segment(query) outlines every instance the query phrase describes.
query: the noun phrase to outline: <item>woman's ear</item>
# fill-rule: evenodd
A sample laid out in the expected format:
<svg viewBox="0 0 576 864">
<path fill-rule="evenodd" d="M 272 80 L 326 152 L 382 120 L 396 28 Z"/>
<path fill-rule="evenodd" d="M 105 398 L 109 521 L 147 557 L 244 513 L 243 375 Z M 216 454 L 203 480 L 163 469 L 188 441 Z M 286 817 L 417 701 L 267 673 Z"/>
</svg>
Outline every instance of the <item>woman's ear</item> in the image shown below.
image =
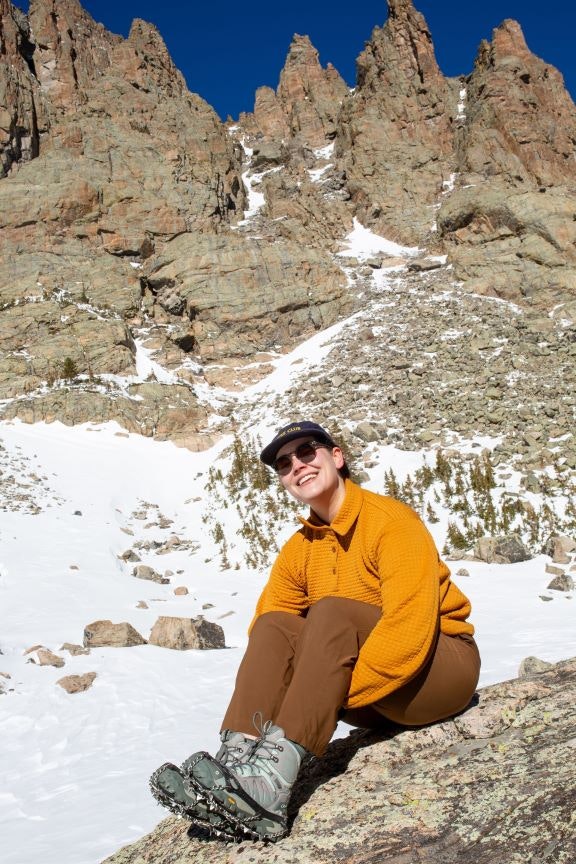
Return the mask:
<svg viewBox="0 0 576 864">
<path fill-rule="evenodd" d="M 343 467 L 345 461 L 344 457 L 343 452 L 340 447 L 332 447 L 332 454 L 336 468 L 339 469 Z"/>
</svg>

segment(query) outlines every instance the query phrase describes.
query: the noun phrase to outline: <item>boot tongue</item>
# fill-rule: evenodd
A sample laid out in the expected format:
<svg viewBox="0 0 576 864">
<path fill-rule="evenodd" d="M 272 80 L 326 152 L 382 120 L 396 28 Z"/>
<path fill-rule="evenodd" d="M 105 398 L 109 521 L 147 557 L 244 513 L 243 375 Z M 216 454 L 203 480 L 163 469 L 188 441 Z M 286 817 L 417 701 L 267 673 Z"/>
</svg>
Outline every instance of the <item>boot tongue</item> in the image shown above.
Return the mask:
<svg viewBox="0 0 576 864">
<path fill-rule="evenodd" d="M 281 727 L 271 724 L 263 729 L 263 738 L 276 742 L 286 737 L 283 729 Z"/>
</svg>

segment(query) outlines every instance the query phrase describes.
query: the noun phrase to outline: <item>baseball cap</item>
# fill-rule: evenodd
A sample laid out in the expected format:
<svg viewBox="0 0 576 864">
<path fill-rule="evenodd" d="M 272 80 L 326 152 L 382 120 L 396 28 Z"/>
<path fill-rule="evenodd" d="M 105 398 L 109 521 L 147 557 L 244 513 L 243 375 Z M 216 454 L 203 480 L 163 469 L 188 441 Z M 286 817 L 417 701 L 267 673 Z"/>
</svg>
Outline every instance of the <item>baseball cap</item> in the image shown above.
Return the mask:
<svg viewBox="0 0 576 864">
<path fill-rule="evenodd" d="M 333 440 L 326 430 L 318 424 L 311 421 L 295 421 L 287 424 L 277 431 L 274 437 L 270 442 L 262 451 L 260 455 L 260 460 L 268 466 L 272 466 L 278 451 L 285 444 L 295 439 L 307 436 L 312 436 L 314 440 L 320 441 L 325 443 L 332 447 L 338 446 Z"/>
</svg>

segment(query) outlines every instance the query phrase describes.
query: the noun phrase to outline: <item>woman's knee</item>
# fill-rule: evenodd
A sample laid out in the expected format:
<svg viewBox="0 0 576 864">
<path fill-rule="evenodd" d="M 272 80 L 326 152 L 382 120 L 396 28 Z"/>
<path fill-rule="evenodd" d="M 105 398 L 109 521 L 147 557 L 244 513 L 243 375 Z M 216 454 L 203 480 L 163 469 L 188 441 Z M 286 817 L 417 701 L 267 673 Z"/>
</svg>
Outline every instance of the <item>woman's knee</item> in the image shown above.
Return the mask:
<svg viewBox="0 0 576 864">
<path fill-rule="evenodd" d="M 310 607 L 307 614 L 307 622 L 322 622 L 329 626 L 337 627 L 341 624 L 359 630 L 372 629 L 376 622 L 382 616 L 379 608 L 363 602 L 342 597 L 328 596 L 319 600 Z"/>
<path fill-rule="evenodd" d="M 271 635 L 276 634 L 281 637 L 290 639 L 297 638 L 301 632 L 305 624 L 305 619 L 297 615 L 284 612 L 266 612 L 259 616 L 254 623 L 250 632 L 250 641 L 258 641 L 269 638 Z"/>
</svg>

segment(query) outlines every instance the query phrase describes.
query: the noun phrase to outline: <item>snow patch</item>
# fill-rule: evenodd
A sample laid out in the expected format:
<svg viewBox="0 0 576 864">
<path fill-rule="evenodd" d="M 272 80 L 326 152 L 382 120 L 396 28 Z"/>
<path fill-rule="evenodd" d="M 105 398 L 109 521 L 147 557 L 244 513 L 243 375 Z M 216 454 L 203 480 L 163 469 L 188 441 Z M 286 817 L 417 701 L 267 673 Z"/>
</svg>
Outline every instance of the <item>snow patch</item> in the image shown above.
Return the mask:
<svg viewBox="0 0 576 864">
<path fill-rule="evenodd" d="M 366 228 L 354 216 L 353 225 L 353 230 L 346 236 L 342 242 L 345 248 L 336 254 L 341 257 L 354 257 L 361 261 L 380 253 L 395 257 L 412 257 L 420 254 L 421 250 L 417 247 L 402 246 L 379 235 Z"/>
</svg>

